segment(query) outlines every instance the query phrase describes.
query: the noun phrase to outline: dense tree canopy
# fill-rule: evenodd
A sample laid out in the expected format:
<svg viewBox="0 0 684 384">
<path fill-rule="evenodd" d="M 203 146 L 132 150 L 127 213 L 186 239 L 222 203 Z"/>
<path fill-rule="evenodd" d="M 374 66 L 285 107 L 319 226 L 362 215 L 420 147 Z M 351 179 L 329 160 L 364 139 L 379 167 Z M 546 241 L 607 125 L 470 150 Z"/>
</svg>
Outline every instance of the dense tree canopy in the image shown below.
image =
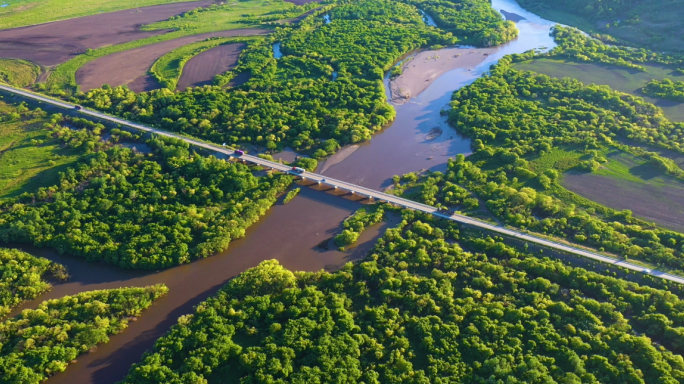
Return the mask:
<svg viewBox="0 0 684 384">
<path fill-rule="evenodd" d="M 63 266 L 52 262 L 44 258 L 36 257 L 24 252 L 14 249 L 0 248 L 0 318 L 9 314 L 10 310 L 24 301 L 34 299 L 51 288 L 50 284 L 43 279 L 50 274 L 60 279 L 66 278 L 66 272 Z"/>
<path fill-rule="evenodd" d="M 193 314 L 184 316 L 130 372 L 124 383 L 361 383 L 618 383 L 679 383 L 684 376 L 684 360 L 680 357 L 682 322 L 680 314 L 684 302 L 667 291 L 633 283 L 510 248 L 498 240 L 462 232 L 456 225 L 405 212 L 405 220 L 398 228 L 389 230 L 366 259 L 334 273 L 293 273 L 270 260 L 230 281 L 218 294 L 198 306 Z"/>
<path fill-rule="evenodd" d="M 641 91 L 650 96 L 666 99 L 679 102 L 684 102 L 684 81 L 673 81 L 667 78 L 660 80 L 654 80 L 648 83 Z"/>
<path fill-rule="evenodd" d="M 380 205 L 376 204 L 368 208 L 360 208 L 352 215 L 346 219 L 343 223 L 344 230 L 334 238 L 334 240 L 337 246 L 342 247 L 355 243 L 358 239 L 360 235 L 366 228 L 382 221 L 384 217 L 384 208 Z"/>
<path fill-rule="evenodd" d="M 606 18 L 613 18 L 624 14 L 636 6 L 644 3 L 644 0 L 521 0 L 520 3 L 524 6 L 537 6 L 542 5 L 548 8 L 555 9 L 559 9 L 582 15 L 595 20 L 606 20 Z"/>
<path fill-rule="evenodd" d="M 403 0 L 408 3 L 414 5 L 432 17 L 440 28 L 452 33 L 464 42 L 469 44 L 488 47 L 505 43 L 517 37 L 518 31 L 513 22 L 503 20 L 498 12 L 492 8 L 490 0 Z"/>
<path fill-rule="evenodd" d="M 64 128 L 63 116 L 55 115 L 52 130 L 68 145 L 82 150 L 84 154 L 79 163 L 62 174 L 60 184 L 23 195 L 0 206 L 0 240 L 22 242 L 53 247 L 59 252 L 86 257 L 90 260 L 100 260 L 127 268 L 153 269 L 187 263 L 193 259 L 209 256 L 228 247 L 229 241 L 243 236 L 244 230 L 259 218 L 291 183 L 291 177 L 283 175 L 254 176 L 252 169 L 245 165 L 191 153 L 187 143 L 180 140 L 153 138 L 147 142 L 153 153 L 139 153 L 111 142 L 132 135 L 115 129 L 109 141 L 101 141 L 100 127 L 77 129 Z M 72 119 L 65 123 L 76 124 Z"/>
<path fill-rule="evenodd" d="M 38 384 L 54 374 L 61 372 L 80 354 L 87 352 L 99 344 L 108 342 L 110 335 L 123 331 L 127 326 L 129 320 L 140 315 L 142 311 L 151 305 L 153 301 L 166 293 L 168 289 L 162 285 L 143 288 L 125 288 L 86 292 L 71 296 L 45 301 L 35 310 L 25 309 L 19 316 L 0 322 L 0 380 L 4 383 Z"/>
</svg>

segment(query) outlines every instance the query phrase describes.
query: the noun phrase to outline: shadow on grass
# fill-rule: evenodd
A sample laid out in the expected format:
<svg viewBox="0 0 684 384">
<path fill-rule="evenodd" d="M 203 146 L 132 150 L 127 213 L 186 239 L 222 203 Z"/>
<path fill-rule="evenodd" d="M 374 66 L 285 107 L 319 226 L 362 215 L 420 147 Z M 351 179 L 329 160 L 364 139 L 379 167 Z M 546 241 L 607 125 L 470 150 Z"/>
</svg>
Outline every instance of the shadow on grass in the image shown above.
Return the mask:
<svg viewBox="0 0 684 384">
<path fill-rule="evenodd" d="M 662 171 L 661 171 L 654 166 L 648 163 L 643 163 L 645 164 L 638 165 L 634 167 L 630 168 L 629 172 L 633 175 L 647 181 L 662 175 Z"/>
</svg>

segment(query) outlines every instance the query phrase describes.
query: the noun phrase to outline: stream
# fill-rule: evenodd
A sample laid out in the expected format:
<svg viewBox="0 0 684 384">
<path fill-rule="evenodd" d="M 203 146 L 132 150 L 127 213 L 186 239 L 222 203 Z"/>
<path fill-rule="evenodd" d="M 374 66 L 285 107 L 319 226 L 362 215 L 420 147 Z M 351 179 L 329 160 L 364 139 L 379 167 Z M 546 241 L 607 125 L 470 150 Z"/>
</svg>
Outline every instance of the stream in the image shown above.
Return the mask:
<svg viewBox="0 0 684 384">
<path fill-rule="evenodd" d="M 264 260 L 277 258 L 286 268 L 305 271 L 334 270 L 348 262 L 363 258 L 385 230 L 397 224 L 398 218 L 391 218 L 366 230 L 355 247 L 341 252 L 331 245 L 330 238 L 342 231 L 342 221 L 363 204 L 348 196 L 335 196 L 334 192 L 321 187 L 302 188 L 299 195 L 287 204 L 278 203 L 258 222 L 247 230 L 245 238 L 233 241 L 227 251 L 186 265 L 159 271 L 131 271 L 96 263 L 88 263 L 84 259 L 57 254 L 53 251 L 22 245 L 7 245 L 65 264 L 73 278 L 68 282 L 55 284 L 51 291 L 13 311 L 13 316 L 26 308 L 34 308 L 44 300 L 91 290 L 163 283 L 169 287 L 169 294 L 156 302 L 122 333 L 111 337 L 109 343 L 98 346 L 96 351 L 81 356 L 63 372 L 49 379 L 49 383 L 109 384 L 122 380 L 132 364 L 139 361 L 142 353 L 152 347 L 156 339 L 165 334 L 180 316 L 192 312 L 193 307 L 214 293 L 231 278 Z M 447 106 L 453 91 L 471 83 L 487 71 L 490 66 L 506 54 L 524 52 L 530 49 L 555 46 L 548 32 L 554 24 L 524 10 L 512 0 L 493 0 L 494 9 L 517 16 L 520 35 L 516 40 L 502 46 L 480 50 L 466 47 L 453 47 L 431 52 L 440 55 L 474 54 L 482 56 L 480 62 L 470 68 L 457 68 L 432 79 L 425 90 L 402 103 L 393 103 L 397 111 L 396 121 L 368 141 L 344 148 L 320 166 L 318 171 L 331 177 L 377 189 L 388 186 L 392 176 L 424 169 L 445 170 L 448 157 L 470 152 L 470 140 L 457 134 L 439 113 Z M 280 55 L 279 42 L 273 46 L 276 57 Z"/>
</svg>

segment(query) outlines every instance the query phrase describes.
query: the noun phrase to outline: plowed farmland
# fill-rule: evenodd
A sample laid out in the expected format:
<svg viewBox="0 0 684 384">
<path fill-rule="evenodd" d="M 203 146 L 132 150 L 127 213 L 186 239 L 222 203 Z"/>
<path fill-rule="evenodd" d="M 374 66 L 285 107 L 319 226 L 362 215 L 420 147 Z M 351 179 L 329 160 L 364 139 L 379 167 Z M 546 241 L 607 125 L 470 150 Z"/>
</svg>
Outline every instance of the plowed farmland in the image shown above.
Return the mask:
<svg viewBox="0 0 684 384">
<path fill-rule="evenodd" d="M 108 45 L 114 45 L 165 33 L 168 30 L 143 31 L 139 30 L 142 25 L 161 21 L 199 7 L 203 7 L 213 4 L 212 0 L 161 5 L 113 12 L 43 24 L 0 31 L 0 58 L 11 58 L 28 60 L 44 66 L 51 66 L 64 62 L 77 55 L 85 52 L 88 48 L 93 49 Z"/>
<path fill-rule="evenodd" d="M 182 90 L 188 87 L 200 86 L 210 84 L 214 76 L 225 72 L 233 68 L 237 65 L 239 54 L 246 46 L 243 42 L 236 44 L 227 44 L 216 47 L 201 53 L 188 61 L 184 68 L 177 89 Z"/>
<path fill-rule="evenodd" d="M 76 73 L 76 78 L 81 90 L 86 91 L 107 84 L 112 86 L 127 85 L 135 92 L 147 91 L 158 86 L 151 76 L 147 74 L 151 66 L 158 58 L 171 51 L 184 45 L 203 40 L 209 37 L 218 36 L 222 37 L 256 35 L 269 33 L 269 30 L 261 29 L 237 29 L 190 36 L 180 38 L 109 55 L 90 62 L 79 69 Z"/>
</svg>

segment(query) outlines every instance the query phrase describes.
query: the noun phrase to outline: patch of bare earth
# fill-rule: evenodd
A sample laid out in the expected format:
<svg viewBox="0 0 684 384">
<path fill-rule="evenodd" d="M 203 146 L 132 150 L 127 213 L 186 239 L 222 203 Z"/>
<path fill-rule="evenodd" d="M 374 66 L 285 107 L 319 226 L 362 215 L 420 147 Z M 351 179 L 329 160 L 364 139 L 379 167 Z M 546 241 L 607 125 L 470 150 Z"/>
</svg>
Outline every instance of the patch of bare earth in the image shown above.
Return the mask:
<svg viewBox="0 0 684 384">
<path fill-rule="evenodd" d="M 684 232 L 684 184 L 675 180 L 668 180 L 664 182 L 652 183 L 646 182 L 642 183 L 623 180 L 597 174 L 569 172 L 565 175 L 562 183 L 564 187 L 584 197 L 617 210 L 627 209 L 632 211 L 635 216 L 654 222 L 663 227 L 677 231 Z"/>
<path fill-rule="evenodd" d="M 402 104 L 426 90 L 433 81 L 449 71 L 461 68 L 471 70 L 484 61 L 488 55 L 496 52 L 500 48 L 476 49 L 452 47 L 443 49 L 422 51 L 406 59 L 402 65 L 403 73 L 391 81 L 390 86 L 393 104 Z"/>
<path fill-rule="evenodd" d="M 269 34 L 271 31 L 263 29 L 236 29 L 234 30 L 222 31 L 183 37 L 108 55 L 89 62 L 76 72 L 76 79 L 82 91 L 98 88 L 105 84 L 113 86 L 128 85 L 130 89 L 136 92 L 146 91 L 160 87 L 148 72 L 154 62 L 162 56 L 181 46 L 204 40 L 210 37 L 226 37 Z"/>
<path fill-rule="evenodd" d="M 168 30 L 148 31 L 141 31 L 140 27 L 145 24 L 159 22 L 199 7 L 203 7 L 213 4 L 213 0 L 200 1 L 160 5 L 100 14 L 26 27 L 4 30 L 0 30 L 0 58 L 14 58 L 28 60 L 44 66 L 51 66 L 65 62 L 77 55 L 82 54 L 89 48 L 94 49 L 105 46 L 120 44 L 161 34 L 168 32 Z"/>
<path fill-rule="evenodd" d="M 235 44 L 226 44 L 210 49 L 199 54 L 188 61 L 183 68 L 182 74 L 177 87 L 178 90 L 183 90 L 189 87 L 193 87 L 207 85 L 211 84 L 213 79 L 216 75 L 224 73 L 232 69 L 237 65 L 239 56 L 241 52 L 247 45 L 243 43 L 237 43 Z"/>
</svg>

